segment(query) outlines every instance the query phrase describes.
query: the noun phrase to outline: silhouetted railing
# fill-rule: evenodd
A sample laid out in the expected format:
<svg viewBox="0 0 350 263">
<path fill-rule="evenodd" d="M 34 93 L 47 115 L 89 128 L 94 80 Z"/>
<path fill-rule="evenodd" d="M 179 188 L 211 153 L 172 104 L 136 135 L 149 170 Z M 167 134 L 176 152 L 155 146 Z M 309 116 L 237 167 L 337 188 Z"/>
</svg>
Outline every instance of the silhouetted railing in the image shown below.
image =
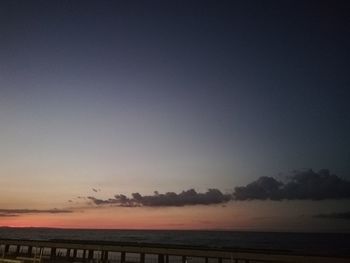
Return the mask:
<svg viewBox="0 0 350 263">
<path fill-rule="evenodd" d="M 350 263 L 350 257 L 332 257 L 296 254 L 286 251 L 239 249 L 230 249 L 188 246 L 155 244 L 130 243 L 95 241 L 82 241 L 60 240 L 45 241 L 25 240 L 0 239 L 0 262 L 6 263 L 41 262 L 71 262 L 94 263 L 238 263 L 279 262 L 324 263 L 328 262 L 337 263 Z"/>
</svg>

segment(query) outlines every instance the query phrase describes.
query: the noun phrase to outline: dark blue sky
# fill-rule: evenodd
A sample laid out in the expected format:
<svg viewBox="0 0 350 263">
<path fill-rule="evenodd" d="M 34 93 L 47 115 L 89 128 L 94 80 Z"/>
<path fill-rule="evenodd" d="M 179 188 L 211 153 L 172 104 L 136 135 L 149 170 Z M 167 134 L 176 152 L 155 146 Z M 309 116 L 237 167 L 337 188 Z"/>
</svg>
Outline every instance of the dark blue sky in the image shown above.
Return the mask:
<svg viewBox="0 0 350 263">
<path fill-rule="evenodd" d="M 350 21 L 349 17 L 350 5 L 345 1 L 186 1 L 0 1 L 0 145 L 0 154 L 7 164 L 0 171 L 18 180 L 23 172 L 38 181 L 49 184 L 57 177 L 63 185 L 68 179 L 75 178 L 76 193 L 85 187 L 96 184 L 107 187 L 121 184 L 125 192 L 159 189 L 178 191 L 189 187 L 231 189 L 235 186 L 247 183 L 261 176 L 274 176 L 294 170 L 327 168 L 341 177 L 350 178 L 350 51 Z M 127 184 L 129 178 L 138 184 Z"/>
<path fill-rule="evenodd" d="M 348 4 L 341 2 L 334 3 L 321 1 L 292 1 L 260 3 L 253 1 L 235 4 L 230 1 L 175 1 L 170 3 L 162 1 L 132 1 L 116 3 L 112 1 L 8 1 L 1 4 L 1 47 L 2 97 L 5 101 L 7 96 L 27 96 L 34 101 L 50 100 L 62 96 L 63 109 L 66 98 L 75 97 L 78 105 L 91 97 L 94 103 L 105 103 L 105 99 L 124 108 L 134 108 L 154 112 L 164 119 L 174 119 L 176 126 L 186 126 L 184 133 L 203 134 L 205 140 L 221 140 L 230 147 L 235 147 L 233 137 L 240 137 L 247 142 L 247 147 L 264 148 L 267 154 L 285 155 L 292 163 L 284 169 L 300 168 L 300 159 L 310 161 L 303 163 L 306 167 L 325 165 L 345 173 L 349 172 L 350 121 L 349 88 L 349 31 Z"/>
</svg>

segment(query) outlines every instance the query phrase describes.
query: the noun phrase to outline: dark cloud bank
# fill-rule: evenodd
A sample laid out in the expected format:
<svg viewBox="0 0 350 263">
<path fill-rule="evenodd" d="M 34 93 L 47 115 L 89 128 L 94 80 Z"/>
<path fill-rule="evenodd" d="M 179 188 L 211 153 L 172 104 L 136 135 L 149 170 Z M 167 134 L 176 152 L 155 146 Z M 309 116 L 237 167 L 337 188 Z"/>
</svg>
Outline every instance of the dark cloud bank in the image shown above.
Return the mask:
<svg viewBox="0 0 350 263">
<path fill-rule="evenodd" d="M 138 193 L 133 193 L 131 198 L 121 194 L 119 195 L 115 195 L 115 197 L 111 199 L 103 200 L 91 196 L 87 198 L 97 205 L 111 204 L 119 206 L 131 207 L 146 206 L 152 207 L 171 206 L 199 205 L 205 205 L 226 203 L 232 199 L 232 194 L 223 194 L 220 190 L 216 189 L 210 189 L 204 193 L 198 193 L 193 189 L 189 189 L 191 190 L 183 191 L 178 194 L 173 192 L 169 192 L 164 194 L 160 194 L 156 192 L 152 195 L 147 195 L 143 196 Z"/>
<path fill-rule="evenodd" d="M 290 200 L 312 200 L 335 199 L 345 199 L 350 198 L 350 182 L 330 173 L 326 168 L 315 173 L 312 169 L 300 172 L 295 172 L 294 174 L 287 178 L 287 182 L 284 183 L 272 177 L 261 177 L 257 180 L 243 187 L 236 187 L 232 197 L 236 200 L 255 200 L 253 199 L 264 200 L 268 199 L 275 200 L 281 200 L 285 199 Z"/>
<path fill-rule="evenodd" d="M 255 181 L 245 186 L 236 187 L 233 193 L 225 194 L 217 189 L 209 189 L 207 192 L 199 193 L 192 189 L 184 191 L 178 194 L 173 192 L 169 192 L 164 194 L 160 194 L 156 192 L 152 195 L 142 195 L 139 193 L 133 193 L 131 197 L 120 194 L 114 196 L 114 198 L 106 199 L 101 199 L 91 196 L 87 197 L 96 205 L 111 205 L 127 207 L 138 207 L 142 206 L 151 207 L 179 206 L 194 205 L 202 205 L 223 204 L 232 200 L 285 200 L 312 200 L 335 199 L 343 199 L 350 198 L 350 182 L 330 173 L 326 168 L 315 173 L 312 169 L 306 171 L 296 172 L 292 175 L 288 177 L 285 183 L 279 181 L 272 177 L 261 177 Z"/>
</svg>

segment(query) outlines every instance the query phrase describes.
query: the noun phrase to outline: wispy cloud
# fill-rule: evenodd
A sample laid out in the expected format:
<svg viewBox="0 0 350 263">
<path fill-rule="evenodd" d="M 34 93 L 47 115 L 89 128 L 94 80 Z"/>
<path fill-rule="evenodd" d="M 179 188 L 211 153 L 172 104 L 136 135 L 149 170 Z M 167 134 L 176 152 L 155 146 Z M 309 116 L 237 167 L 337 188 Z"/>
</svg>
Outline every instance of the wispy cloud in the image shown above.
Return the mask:
<svg viewBox="0 0 350 263">
<path fill-rule="evenodd" d="M 15 217 L 20 216 L 18 214 L 6 213 L 0 213 L 0 218 L 3 217 Z"/>
<path fill-rule="evenodd" d="M 55 208 L 53 209 L 47 209 L 43 210 L 37 209 L 0 209 L 0 217 L 13 217 L 18 216 L 24 214 L 54 214 L 69 213 L 73 213 L 73 210 L 67 209 L 59 209 Z"/>
</svg>

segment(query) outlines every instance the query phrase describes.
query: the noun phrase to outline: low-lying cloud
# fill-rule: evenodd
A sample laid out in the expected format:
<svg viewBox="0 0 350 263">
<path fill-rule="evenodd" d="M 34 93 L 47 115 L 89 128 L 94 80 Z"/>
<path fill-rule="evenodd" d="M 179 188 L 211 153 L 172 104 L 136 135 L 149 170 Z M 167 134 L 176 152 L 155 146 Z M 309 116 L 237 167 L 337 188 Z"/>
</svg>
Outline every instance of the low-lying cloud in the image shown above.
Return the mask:
<svg viewBox="0 0 350 263">
<path fill-rule="evenodd" d="M 328 219 L 341 219 L 350 220 L 350 211 L 346 212 L 340 212 L 324 214 L 319 214 L 314 216 L 315 218 Z"/>
<path fill-rule="evenodd" d="M 15 217 L 24 214 L 45 214 L 43 213 L 50 214 L 71 213 L 73 212 L 73 210 L 67 209 L 59 209 L 53 208 L 55 209 L 46 209 L 42 210 L 38 209 L 0 209 L 0 217 Z"/>
<path fill-rule="evenodd" d="M 0 213 L 0 218 L 3 217 L 15 217 L 20 216 L 18 214 L 4 213 Z"/>
<path fill-rule="evenodd" d="M 259 200 L 274 200 L 278 201 L 285 200 L 313 200 L 336 199 L 350 199 L 350 182 L 330 173 L 326 168 L 315 173 L 311 168 L 310 170 L 295 172 L 283 182 L 272 177 L 261 177 L 245 186 L 236 187 L 232 193 L 222 193 L 220 190 L 213 188 L 203 193 L 196 192 L 194 189 L 185 190 L 178 194 L 173 192 L 168 192 L 162 195 L 156 190 L 153 195 L 142 195 L 139 193 L 133 193 L 131 197 L 121 194 L 117 194 L 112 198 L 106 199 L 102 199 L 92 196 L 86 197 L 96 206 L 106 205 L 124 207 L 170 207 L 194 205 L 207 205 L 224 204 L 230 201 Z"/>
<path fill-rule="evenodd" d="M 279 181 L 272 177 L 261 177 L 257 180 L 245 186 L 240 187 L 236 187 L 232 197 L 236 200 L 255 200 L 253 199 L 264 200 L 268 199 L 275 200 L 281 200 L 285 199 L 290 200 L 313 200 L 336 199 L 345 199 L 350 198 L 350 182 L 335 175 L 330 174 L 329 170 L 325 169 L 315 172 L 311 169 L 306 171 L 296 172 L 288 178 L 285 183 Z"/>
<path fill-rule="evenodd" d="M 107 204 L 125 207 L 137 207 L 141 206 L 152 207 L 180 206 L 193 205 L 205 205 L 220 204 L 225 203 L 233 199 L 231 194 L 223 194 L 220 190 L 216 189 L 210 189 L 206 192 L 202 193 L 197 192 L 193 189 L 183 191 L 179 194 L 172 192 L 168 192 L 164 194 L 161 194 L 156 191 L 153 195 L 142 195 L 139 193 L 133 193 L 131 198 L 121 194 L 113 196 L 114 198 L 104 200 L 93 197 L 92 196 L 88 197 L 95 205 L 105 205 Z"/>
</svg>

